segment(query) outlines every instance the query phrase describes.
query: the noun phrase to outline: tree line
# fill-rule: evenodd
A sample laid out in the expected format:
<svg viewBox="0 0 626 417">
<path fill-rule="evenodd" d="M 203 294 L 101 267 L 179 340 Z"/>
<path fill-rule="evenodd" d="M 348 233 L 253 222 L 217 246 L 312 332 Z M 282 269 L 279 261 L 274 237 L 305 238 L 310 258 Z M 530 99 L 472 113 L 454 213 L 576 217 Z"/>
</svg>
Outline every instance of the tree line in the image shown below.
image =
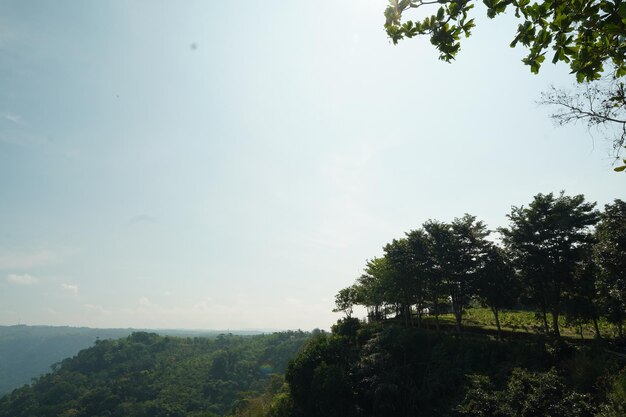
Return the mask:
<svg viewBox="0 0 626 417">
<path fill-rule="evenodd" d="M 508 216 L 509 226 L 497 229 L 498 239 L 491 238 L 493 232 L 474 216 L 466 214 L 449 222 L 429 220 L 416 229 L 385 245 L 383 256 L 368 260 L 363 273 L 352 286 L 340 290 L 335 299 L 335 312 L 342 311 L 350 318 L 355 305 L 366 306 L 370 320 L 383 320 L 393 315 L 407 326 L 427 326 L 426 315 L 434 317 L 434 327 L 440 329 L 439 315 L 449 307 L 454 316 L 456 330 L 461 331 L 464 311 L 473 299 L 490 308 L 493 313 L 499 338 L 501 334 L 499 316 L 500 310 L 520 305 L 534 309 L 540 318 L 545 333 L 560 336 L 559 317 L 565 316 L 569 323 L 580 326 L 584 323 L 593 323 L 596 337 L 601 337 L 597 320 L 604 318 L 617 327 L 620 339 L 624 337 L 623 326 L 626 315 L 626 202 L 618 199 L 604 207 L 604 211 L 596 210 L 596 203 L 586 201 L 583 195 L 568 196 L 563 193 L 537 194 L 527 206 L 513 206 Z"/>
</svg>

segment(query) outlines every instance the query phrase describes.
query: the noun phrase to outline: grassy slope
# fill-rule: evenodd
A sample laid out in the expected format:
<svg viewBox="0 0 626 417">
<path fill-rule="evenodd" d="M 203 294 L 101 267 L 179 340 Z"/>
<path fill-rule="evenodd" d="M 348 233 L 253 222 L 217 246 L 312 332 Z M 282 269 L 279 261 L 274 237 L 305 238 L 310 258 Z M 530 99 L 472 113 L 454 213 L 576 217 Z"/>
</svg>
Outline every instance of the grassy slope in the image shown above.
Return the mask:
<svg viewBox="0 0 626 417">
<path fill-rule="evenodd" d="M 519 333 L 540 334 L 544 331 L 541 321 L 532 311 L 512 310 L 502 310 L 499 315 L 501 327 L 504 332 L 511 333 Z M 496 326 L 494 317 L 490 309 L 486 308 L 469 308 L 464 312 L 463 321 L 464 327 L 468 330 L 475 329 L 496 330 Z M 560 317 L 559 321 L 561 335 L 566 338 L 575 338 L 580 339 L 579 330 L 566 324 L 564 317 Z M 610 324 L 604 320 L 600 320 L 599 325 L 602 336 L 606 338 L 614 338 L 618 331 Z M 583 326 L 583 337 L 587 339 L 594 338 L 593 324 L 589 323 Z M 453 326 L 455 322 L 453 314 L 446 314 L 439 317 L 440 323 Z M 434 325 L 434 317 L 427 317 L 425 321 L 430 325 Z"/>
</svg>

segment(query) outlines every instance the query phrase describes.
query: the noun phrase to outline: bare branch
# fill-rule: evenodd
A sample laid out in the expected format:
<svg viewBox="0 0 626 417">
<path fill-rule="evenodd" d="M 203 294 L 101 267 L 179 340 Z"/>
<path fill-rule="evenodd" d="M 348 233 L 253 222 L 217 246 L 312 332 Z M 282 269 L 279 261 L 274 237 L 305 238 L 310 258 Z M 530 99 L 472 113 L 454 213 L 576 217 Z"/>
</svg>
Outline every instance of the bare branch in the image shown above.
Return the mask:
<svg viewBox="0 0 626 417">
<path fill-rule="evenodd" d="M 585 122 L 588 127 L 602 128 L 616 133 L 607 133 L 611 138 L 613 151 L 615 158 L 619 158 L 626 142 L 626 97 L 623 80 L 609 76 L 597 81 L 584 83 L 584 86 L 578 86 L 571 90 L 558 89 L 554 87 L 542 94 L 539 104 L 548 105 L 557 107 L 557 111 L 549 116 L 559 125 L 564 125 L 581 121 Z"/>
</svg>

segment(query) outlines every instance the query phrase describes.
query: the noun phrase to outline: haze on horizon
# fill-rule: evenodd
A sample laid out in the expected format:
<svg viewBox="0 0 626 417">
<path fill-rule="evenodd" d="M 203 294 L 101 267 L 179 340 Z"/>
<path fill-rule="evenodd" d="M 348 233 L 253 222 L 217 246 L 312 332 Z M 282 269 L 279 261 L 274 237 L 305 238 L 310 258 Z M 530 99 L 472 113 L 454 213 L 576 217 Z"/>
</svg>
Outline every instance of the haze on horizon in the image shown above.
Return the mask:
<svg viewBox="0 0 626 417">
<path fill-rule="evenodd" d="M 539 192 L 581 193 L 601 206 L 624 195 L 623 176 L 612 171 L 608 144 L 599 133 L 578 126 L 555 128 L 548 117 L 550 109 L 536 105 L 539 94 L 551 85 L 566 87 L 574 82 L 566 67 L 545 64 L 537 77 L 520 63 L 524 50 L 508 48 L 517 24 L 506 18 L 489 21 L 480 10 L 476 28 L 454 64 L 441 63 L 426 38 L 391 46 L 382 28 L 385 2 L 366 0 L 325 0 L 313 2 L 93 1 L 28 2 L 9 0 L 0 2 L 0 212 L 0 325 L 37 324 L 107 327 L 217 329 L 326 329 L 340 316 L 331 312 L 335 293 L 358 278 L 367 259 L 381 254 L 383 245 L 431 218 L 446 220 L 471 212 L 494 229 L 506 225 L 510 206 L 526 204 Z"/>
</svg>

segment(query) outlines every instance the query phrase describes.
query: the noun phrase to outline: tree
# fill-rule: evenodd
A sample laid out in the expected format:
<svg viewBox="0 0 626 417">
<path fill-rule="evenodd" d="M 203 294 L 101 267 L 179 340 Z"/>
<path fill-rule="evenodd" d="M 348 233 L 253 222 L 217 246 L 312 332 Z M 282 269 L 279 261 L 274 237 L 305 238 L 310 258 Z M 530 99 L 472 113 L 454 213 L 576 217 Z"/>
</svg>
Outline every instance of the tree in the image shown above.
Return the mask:
<svg viewBox="0 0 626 417">
<path fill-rule="evenodd" d="M 490 232 L 482 221 L 477 221 L 475 216 L 466 214 L 462 217 L 454 219 L 451 224 L 452 238 L 452 274 L 448 277 L 447 285 L 456 321 L 457 331 L 460 331 L 463 312 L 465 307 L 475 292 L 475 281 L 481 264 L 488 246 L 486 239 Z"/>
<path fill-rule="evenodd" d="M 563 62 L 568 64 L 579 82 L 599 79 L 606 67 L 610 65 L 616 78 L 626 75 L 626 43 L 624 39 L 626 32 L 626 4 L 618 0 L 577 0 L 567 1 L 541 0 L 532 3 L 528 0 L 483 0 L 487 16 L 492 18 L 512 8 L 520 22 L 511 43 L 511 47 L 521 44 L 528 49 L 528 55 L 523 60 L 533 73 L 537 73 L 549 49 L 553 50 L 552 63 Z M 389 37 L 395 43 L 404 38 L 410 38 L 420 35 L 429 36 L 432 44 L 439 50 L 441 60 L 452 61 L 460 50 L 460 39 L 462 35 L 469 37 L 475 21 L 469 16 L 476 2 L 471 0 L 390 0 L 385 13 L 385 28 Z M 437 13 L 420 20 L 404 19 L 404 12 L 430 6 L 438 7 Z"/>
<path fill-rule="evenodd" d="M 499 318 L 500 309 L 513 307 L 517 299 L 519 291 L 519 287 L 515 271 L 504 250 L 494 245 L 487 247 L 486 255 L 477 276 L 475 286 L 475 290 L 478 300 L 485 306 L 489 307 L 494 316 L 497 330 L 497 337 L 501 340 L 501 328 Z"/>
<path fill-rule="evenodd" d="M 536 75 L 550 50 L 552 64 L 560 62 L 568 64 L 577 81 L 585 85 L 573 92 L 554 88 L 542 95 L 541 104 L 557 105 L 561 109 L 552 115 L 553 119 L 561 125 L 583 120 L 591 127 L 617 128 L 617 133 L 613 138 L 613 147 L 618 158 L 626 139 L 626 104 L 623 79 L 626 73 L 626 3 L 620 0 L 579 0 L 567 1 L 541 0 L 532 3 L 528 0 L 483 0 L 487 15 L 491 18 L 512 9 L 520 21 L 510 46 L 523 45 L 528 51 L 528 55 L 522 60 Z M 451 62 L 460 50 L 460 40 L 462 36 L 469 37 L 475 21 L 470 16 L 476 0 L 390 0 L 385 12 L 385 28 L 388 35 L 395 44 L 404 38 L 412 38 L 419 35 L 430 37 L 431 43 L 439 50 L 440 59 Z M 410 10 L 438 6 L 436 13 L 423 19 L 413 20 L 404 16 Z M 616 167 L 616 171 L 626 171 L 626 159 L 623 165 Z"/>
<path fill-rule="evenodd" d="M 557 198 L 552 193 L 536 195 L 528 207 L 513 207 L 508 217 L 511 223 L 510 228 L 500 228 L 505 245 L 512 255 L 515 265 L 520 272 L 523 283 L 529 297 L 542 314 L 545 330 L 549 331 L 546 315 L 550 313 L 552 317 L 552 329 L 556 336 L 560 336 L 558 320 L 564 306 L 564 292 L 571 284 L 576 266 L 582 257 L 585 244 L 591 242 L 592 237 L 588 228 L 597 222 L 598 214 L 594 209 L 596 203 L 586 203 L 583 194 L 570 197 L 561 192 Z"/>
<path fill-rule="evenodd" d="M 418 327 L 421 327 L 422 315 L 427 297 L 428 299 L 429 284 L 429 280 L 432 270 L 432 259 L 429 244 L 428 236 L 424 229 L 420 228 L 406 233 L 409 250 L 411 254 L 411 270 L 413 277 L 413 291 L 414 303 L 416 304 Z"/>
<path fill-rule="evenodd" d="M 606 205 L 596 229 L 596 238 L 597 242 L 594 248 L 594 257 L 599 269 L 598 289 L 602 299 L 603 306 L 610 321 L 618 325 L 619 336 L 623 338 L 623 324 L 626 317 L 626 202 L 616 199 L 613 204 Z"/>
<path fill-rule="evenodd" d="M 452 238 L 449 224 L 433 220 L 429 220 L 422 225 L 428 236 L 429 244 L 429 250 L 431 258 L 431 270 L 428 281 L 428 289 L 429 297 L 432 303 L 435 316 L 435 324 L 437 329 L 439 329 L 439 321 L 438 319 L 441 301 L 445 294 L 445 278 L 451 275 L 451 268 L 452 256 L 449 251 Z"/>
<path fill-rule="evenodd" d="M 591 254 L 591 245 L 584 250 L 584 255 L 575 268 L 571 287 L 568 289 L 565 306 L 566 319 L 569 324 L 578 328 L 581 338 L 583 338 L 583 324 L 590 322 L 594 324 L 595 338 L 601 338 L 598 322 L 600 314 L 600 303 L 596 289 L 598 270 L 597 266 L 593 260 Z"/>
<path fill-rule="evenodd" d="M 331 310 L 334 312 L 343 312 L 346 314 L 347 318 L 351 318 L 353 308 L 356 303 L 357 297 L 357 289 L 352 286 L 345 288 L 340 290 L 335 297 L 335 309 Z"/>
<path fill-rule="evenodd" d="M 364 273 L 357 279 L 357 283 L 355 284 L 356 296 L 355 300 L 356 304 L 365 306 L 368 310 L 369 317 L 375 319 L 386 318 L 385 304 L 390 300 L 389 292 L 391 291 L 392 283 L 390 269 L 386 258 L 383 257 L 379 258 L 374 258 L 368 261 Z"/>
<path fill-rule="evenodd" d="M 356 414 L 349 370 L 352 356 L 352 347 L 344 342 L 344 338 L 337 336 L 322 336 L 314 338 L 308 342 L 293 361 L 291 361 L 285 374 L 285 378 L 289 385 L 291 397 L 293 401 L 293 416 L 302 417 L 349 417 Z"/>
<path fill-rule="evenodd" d="M 473 294 L 473 283 L 486 247 L 485 239 L 489 232 L 483 222 L 476 220 L 475 216 L 467 215 L 457 218 L 451 223 L 444 223 L 433 220 L 426 222 L 423 226 L 430 239 L 431 267 L 430 290 L 436 314 L 438 314 L 439 300 L 442 295 L 447 295 L 451 302 L 457 331 L 460 331 L 463 312 L 465 306 Z"/>
<path fill-rule="evenodd" d="M 394 297 L 392 301 L 399 305 L 406 327 L 411 320 L 411 307 L 415 291 L 414 287 L 415 282 L 412 269 L 412 256 L 408 241 L 405 237 L 404 239 L 394 240 L 390 243 L 384 246 L 384 250 L 393 283 L 392 290 Z"/>
</svg>

